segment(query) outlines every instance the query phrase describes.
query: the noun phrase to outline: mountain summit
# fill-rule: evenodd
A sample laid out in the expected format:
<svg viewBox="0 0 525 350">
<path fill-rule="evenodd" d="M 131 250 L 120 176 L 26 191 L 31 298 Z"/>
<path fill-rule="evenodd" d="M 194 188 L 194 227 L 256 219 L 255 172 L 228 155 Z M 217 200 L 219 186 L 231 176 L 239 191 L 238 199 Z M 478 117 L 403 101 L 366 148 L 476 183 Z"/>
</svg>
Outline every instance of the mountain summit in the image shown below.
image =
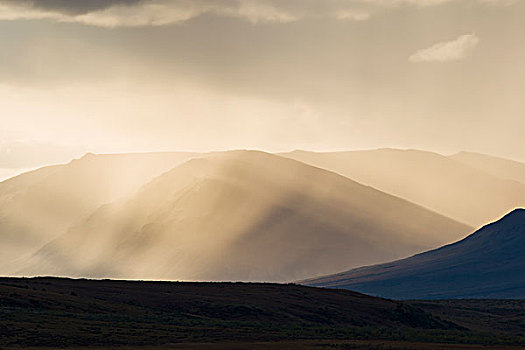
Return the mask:
<svg viewBox="0 0 525 350">
<path fill-rule="evenodd" d="M 51 240 L 57 238 L 70 227 L 81 222 L 101 205 L 132 194 L 151 179 L 197 155 L 193 153 L 173 152 L 156 152 L 152 153 L 106 154 L 88 154 L 67 164 L 44 167 L 9 179 L 0 183 L 0 274 L 10 274 L 19 264 L 20 259 L 30 255 Z"/>
<path fill-rule="evenodd" d="M 516 209 L 498 221 L 485 226 L 461 241 L 405 259 L 383 264 L 354 269 L 343 273 L 305 281 L 309 285 L 350 289 L 365 293 L 389 298 L 408 299 L 469 298 L 525 298 L 525 209 Z"/>
</svg>

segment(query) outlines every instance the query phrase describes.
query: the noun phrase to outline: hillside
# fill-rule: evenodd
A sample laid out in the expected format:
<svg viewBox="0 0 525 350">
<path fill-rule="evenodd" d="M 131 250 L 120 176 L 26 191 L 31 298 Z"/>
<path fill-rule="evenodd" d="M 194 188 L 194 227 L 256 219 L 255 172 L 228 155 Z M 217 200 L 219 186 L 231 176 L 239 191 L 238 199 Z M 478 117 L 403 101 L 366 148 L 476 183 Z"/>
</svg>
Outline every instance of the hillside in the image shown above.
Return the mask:
<svg viewBox="0 0 525 350">
<path fill-rule="evenodd" d="M 373 295 L 398 299 L 488 298 L 525 298 L 525 209 L 516 209 L 498 221 L 482 228 L 461 241 L 405 259 L 378 265 L 360 268 L 337 274 L 305 281 L 306 285 L 350 289 Z"/>
<path fill-rule="evenodd" d="M 9 265 L 13 259 L 32 253 L 46 243 L 62 234 L 66 229 L 80 221 L 103 204 L 131 194 L 146 182 L 195 155 L 190 153 L 138 153 L 131 154 L 96 155 L 88 154 L 67 164 L 47 167 L 19 175 L 0 183 L 0 266 L 0 273 L 4 274 L 13 270 Z"/>
<path fill-rule="evenodd" d="M 480 345 L 471 347 L 452 344 L 459 343 L 496 345 L 485 349 L 514 349 L 502 345 L 524 345 L 523 328 L 525 302 L 491 301 L 401 302 L 376 298 L 349 291 L 314 288 L 304 286 L 254 283 L 191 283 L 97 280 L 77 280 L 50 278 L 22 279 L 0 277 L 0 347 L 20 349 L 27 347 L 74 348 L 81 346 L 101 348 L 130 347 L 148 349 L 160 346 L 164 349 L 351 349 L 479 349 Z M 363 343 L 367 340 L 383 340 L 379 343 Z M 432 344 L 444 341 L 448 344 Z"/>
<path fill-rule="evenodd" d="M 500 178 L 512 180 L 525 184 L 525 163 L 497 157 L 485 155 L 484 154 L 469 152 L 460 152 L 448 157 L 454 160 L 461 162 L 469 166 L 480 170 Z"/>
<path fill-rule="evenodd" d="M 132 197 L 103 206 L 86 220 L 37 252 L 17 273 L 24 275 L 48 275 L 181 280 L 287 281 L 344 269 L 406 256 L 466 236 L 470 228 L 411 203 L 362 185 L 339 175 L 292 160 L 257 151 L 236 151 L 213 154 L 205 158 L 191 160 L 151 181 Z"/>
<path fill-rule="evenodd" d="M 344 175 L 354 180 L 418 204 L 449 217 L 475 227 L 481 227 L 517 207 L 525 206 L 525 184 L 496 176 L 502 173 L 494 171 L 488 174 L 485 168 L 479 169 L 436 153 L 414 150 L 378 149 L 378 150 L 323 153 L 300 151 L 283 154 L 285 156 Z"/>
</svg>

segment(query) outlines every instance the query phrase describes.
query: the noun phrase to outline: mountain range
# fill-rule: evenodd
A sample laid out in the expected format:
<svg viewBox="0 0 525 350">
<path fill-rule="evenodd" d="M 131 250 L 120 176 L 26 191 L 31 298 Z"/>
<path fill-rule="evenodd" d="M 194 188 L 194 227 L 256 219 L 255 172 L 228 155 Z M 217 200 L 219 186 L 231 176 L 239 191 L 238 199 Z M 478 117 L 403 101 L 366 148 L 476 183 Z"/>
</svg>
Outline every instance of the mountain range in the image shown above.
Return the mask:
<svg viewBox="0 0 525 350">
<path fill-rule="evenodd" d="M 459 152 L 459 153 L 449 156 L 449 158 L 463 163 L 467 165 L 495 176 L 504 179 L 513 180 L 525 184 L 525 164 L 520 162 L 515 161 L 498 157 L 490 156 L 482 154 L 470 152 Z"/>
<path fill-rule="evenodd" d="M 419 204 L 441 214 L 475 227 L 480 227 L 507 213 L 513 209 L 525 205 L 525 164 L 504 159 L 469 153 L 460 153 L 449 157 L 431 152 L 415 150 L 380 149 L 378 150 L 318 153 L 314 152 L 297 151 L 281 155 L 312 165 L 333 171 L 361 183 Z"/>
<path fill-rule="evenodd" d="M 18 273 L 24 275 L 46 275 L 178 280 L 210 280 L 287 281 L 369 263 L 375 263 L 405 256 L 463 237 L 471 228 L 409 202 L 368 187 L 334 173 L 275 155 L 256 151 L 233 151 L 213 154 L 188 161 L 149 182 L 133 195 L 100 207 L 93 214 L 35 253 Z"/>
<path fill-rule="evenodd" d="M 0 274 L 8 274 L 18 267 L 19 261 L 11 265 L 11 261 L 25 257 L 60 235 L 70 227 L 86 217 L 103 204 L 134 193 L 139 186 L 195 155 L 193 153 L 149 153 L 94 155 L 89 153 L 80 159 L 74 160 L 67 164 L 41 168 L 9 179 L 0 183 L 0 252 Z"/>
<path fill-rule="evenodd" d="M 496 298 L 500 299 L 523 298 L 525 294 L 525 209 L 516 209 L 501 219 L 484 227 L 458 242 L 404 259 L 382 264 L 354 269 L 346 272 L 305 281 L 306 285 L 350 289 L 372 295 L 398 299 L 435 299 L 458 298 Z"/>
<path fill-rule="evenodd" d="M 184 153 L 170 152 L 102 155 L 90 154 L 67 164 L 43 168 L 0 182 L 0 246 L 0 275 L 52 275 L 76 277 L 193 280 L 289 281 L 308 278 L 399 259 L 460 240 L 485 223 L 525 204 L 524 163 L 464 151 L 449 157 L 426 151 L 381 149 L 380 150 L 322 153 L 300 151 L 284 154 L 272 154 L 256 151 L 238 151 L 203 153 Z"/>
</svg>

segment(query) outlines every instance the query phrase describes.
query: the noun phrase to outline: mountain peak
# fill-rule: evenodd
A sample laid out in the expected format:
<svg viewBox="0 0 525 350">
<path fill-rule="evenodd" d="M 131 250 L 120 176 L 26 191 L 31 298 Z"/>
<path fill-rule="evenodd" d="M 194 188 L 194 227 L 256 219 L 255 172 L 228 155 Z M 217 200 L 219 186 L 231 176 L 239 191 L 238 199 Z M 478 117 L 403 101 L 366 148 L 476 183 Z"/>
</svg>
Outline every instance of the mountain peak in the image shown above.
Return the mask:
<svg viewBox="0 0 525 350">
<path fill-rule="evenodd" d="M 513 220 L 519 220 L 519 223 L 521 223 L 525 224 L 525 208 L 517 208 L 515 209 L 504 216 L 501 220 L 506 220 L 504 221 Z"/>
<path fill-rule="evenodd" d="M 95 154 L 91 152 L 88 152 L 82 156 L 81 159 L 88 159 L 96 156 Z"/>
<path fill-rule="evenodd" d="M 521 233 L 521 235 L 525 236 L 525 208 L 517 208 L 505 215 L 504 217 L 490 225 L 495 227 L 499 231 L 507 235 L 514 234 L 517 232 Z M 509 226 L 513 226 L 510 229 Z"/>
<path fill-rule="evenodd" d="M 507 228 L 509 225 L 514 227 L 519 226 L 519 231 L 525 233 L 525 208 L 516 208 L 505 215 L 500 219 L 494 222 L 487 225 L 479 230 L 478 233 L 481 234 L 486 231 L 492 233 L 497 233 L 509 235 L 516 230 L 508 230 Z M 471 236 L 476 237 L 476 233 Z"/>
</svg>

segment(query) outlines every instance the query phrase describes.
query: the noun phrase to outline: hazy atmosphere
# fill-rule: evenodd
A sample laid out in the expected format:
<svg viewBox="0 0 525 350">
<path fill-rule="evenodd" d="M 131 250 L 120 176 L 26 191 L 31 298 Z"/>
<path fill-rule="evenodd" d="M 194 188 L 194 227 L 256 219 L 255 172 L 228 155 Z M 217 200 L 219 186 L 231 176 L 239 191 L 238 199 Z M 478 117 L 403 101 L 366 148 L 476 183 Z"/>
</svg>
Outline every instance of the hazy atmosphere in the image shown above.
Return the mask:
<svg viewBox="0 0 525 350">
<path fill-rule="evenodd" d="M 64 162 L 90 151 L 100 153 L 171 150 L 198 151 L 246 148 L 276 151 L 303 149 L 322 151 L 389 147 L 425 149 L 447 154 L 467 149 L 524 161 L 525 100 L 521 96 L 525 88 L 525 47 L 523 43 L 525 2 L 518 0 L 187 0 L 13 0 L 0 3 L 0 178 L 48 163 Z"/>
<path fill-rule="evenodd" d="M 525 340 L 525 0 L 0 0 L 0 350 L 84 349 L 323 350 L 331 349 L 452 350 L 465 349 L 524 350 Z"/>
</svg>

